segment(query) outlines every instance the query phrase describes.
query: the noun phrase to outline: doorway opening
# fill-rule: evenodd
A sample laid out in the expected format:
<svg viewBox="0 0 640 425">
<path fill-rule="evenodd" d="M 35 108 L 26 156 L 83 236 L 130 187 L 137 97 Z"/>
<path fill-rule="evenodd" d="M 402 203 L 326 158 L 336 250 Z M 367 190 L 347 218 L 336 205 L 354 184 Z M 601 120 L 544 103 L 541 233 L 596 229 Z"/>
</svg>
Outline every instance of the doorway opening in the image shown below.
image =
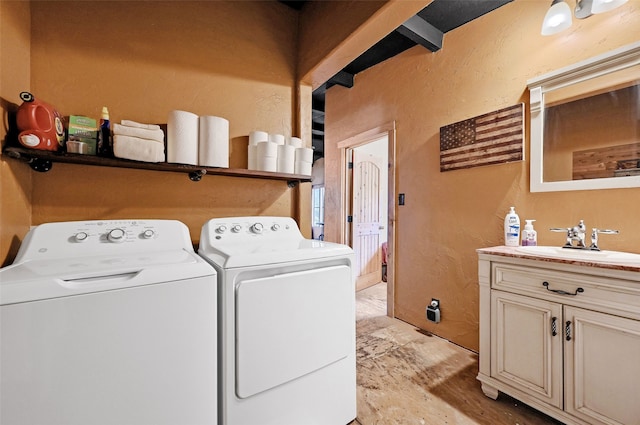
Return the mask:
<svg viewBox="0 0 640 425">
<path fill-rule="evenodd" d="M 345 219 L 341 225 L 341 242 L 352 247 L 355 253 L 356 290 L 361 290 L 381 283 L 386 285 L 386 296 L 387 315 L 393 317 L 394 309 L 394 263 L 393 259 L 395 235 L 395 124 L 393 122 L 365 132 L 338 143 L 341 154 L 342 210 Z"/>
</svg>

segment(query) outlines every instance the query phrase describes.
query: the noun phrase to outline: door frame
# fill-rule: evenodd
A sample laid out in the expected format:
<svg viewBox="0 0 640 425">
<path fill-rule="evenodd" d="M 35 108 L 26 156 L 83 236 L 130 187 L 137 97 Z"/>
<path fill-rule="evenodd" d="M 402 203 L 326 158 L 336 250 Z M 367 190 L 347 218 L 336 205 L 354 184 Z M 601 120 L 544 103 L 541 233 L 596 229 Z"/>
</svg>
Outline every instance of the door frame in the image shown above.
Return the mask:
<svg viewBox="0 0 640 425">
<path fill-rule="evenodd" d="M 394 318 L 395 280 L 395 251 L 396 233 L 395 229 L 396 213 L 396 169 L 395 165 L 396 159 L 395 120 L 346 139 L 337 143 L 340 154 L 340 185 L 341 189 L 340 206 L 341 219 L 340 224 L 340 243 L 345 244 L 349 243 L 346 219 L 348 212 L 350 192 L 348 186 L 349 181 L 347 170 L 348 163 L 347 156 L 347 150 L 372 142 L 386 136 L 388 140 L 388 198 L 387 205 L 388 211 L 387 234 L 387 315 Z"/>
</svg>

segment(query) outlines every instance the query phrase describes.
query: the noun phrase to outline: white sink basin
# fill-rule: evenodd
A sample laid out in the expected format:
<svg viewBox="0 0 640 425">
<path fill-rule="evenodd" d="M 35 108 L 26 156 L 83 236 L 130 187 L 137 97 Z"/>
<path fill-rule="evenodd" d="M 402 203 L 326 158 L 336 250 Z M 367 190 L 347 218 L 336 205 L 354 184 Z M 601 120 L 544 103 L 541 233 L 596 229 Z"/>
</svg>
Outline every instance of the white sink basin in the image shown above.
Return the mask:
<svg viewBox="0 0 640 425">
<path fill-rule="evenodd" d="M 640 264 L 640 254 L 614 251 L 595 251 L 583 249 L 574 249 L 550 246 L 524 246 L 516 248 L 516 251 L 524 254 L 573 260 L 593 261 L 611 263 L 636 263 Z"/>
</svg>

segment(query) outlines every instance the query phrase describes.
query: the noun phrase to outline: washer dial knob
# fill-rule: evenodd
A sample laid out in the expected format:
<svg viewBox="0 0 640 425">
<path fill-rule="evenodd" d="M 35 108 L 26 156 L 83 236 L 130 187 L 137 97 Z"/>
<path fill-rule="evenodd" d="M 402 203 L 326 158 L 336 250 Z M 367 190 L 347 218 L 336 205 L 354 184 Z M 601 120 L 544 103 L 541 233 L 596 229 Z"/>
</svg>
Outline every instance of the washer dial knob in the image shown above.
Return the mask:
<svg viewBox="0 0 640 425">
<path fill-rule="evenodd" d="M 258 234 L 262 233 L 264 227 L 262 223 L 256 223 L 252 225 L 250 229 L 252 233 Z"/>
<path fill-rule="evenodd" d="M 280 225 L 278 224 L 274 224 L 271 226 L 271 230 L 274 231 L 278 231 L 280 229 Z"/>
<path fill-rule="evenodd" d="M 83 242 L 87 240 L 89 235 L 85 232 L 79 232 L 74 235 L 74 240 L 77 242 Z"/>
<path fill-rule="evenodd" d="M 110 231 L 107 235 L 107 239 L 111 242 L 118 243 L 124 242 L 126 234 L 126 233 L 123 229 L 119 228 L 115 228 Z"/>
<path fill-rule="evenodd" d="M 232 225 L 231 231 L 235 233 L 239 233 L 241 231 L 242 227 L 241 225 L 234 225 L 233 227 Z"/>
<path fill-rule="evenodd" d="M 227 228 L 225 225 L 221 225 L 217 227 L 215 231 L 220 234 L 226 232 Z"/>
<path fill-rule="evenodd" d="M 151 239 L 155 234 L 155 232 L 151 229 L 147 229 L 142 233 L 142 237 L 145 239 Z"/>
</svg>

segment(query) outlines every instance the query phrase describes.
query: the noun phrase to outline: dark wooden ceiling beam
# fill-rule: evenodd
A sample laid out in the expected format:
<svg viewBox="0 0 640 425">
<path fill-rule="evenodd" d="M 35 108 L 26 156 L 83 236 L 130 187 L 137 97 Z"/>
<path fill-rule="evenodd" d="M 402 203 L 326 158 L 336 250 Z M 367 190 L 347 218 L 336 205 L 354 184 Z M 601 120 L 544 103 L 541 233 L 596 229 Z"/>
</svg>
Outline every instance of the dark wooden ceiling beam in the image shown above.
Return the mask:
<svg viewBox="0 0 640 425">
<path fill-rule="evenodd" d="M 439 51 L 442 47 L 444 33 L 417 15 L 415 15 L 402 24 L 396 31 L 420 45 L 426 48 L 432 52 Z"/>
<path fill-rule="evenodd" d="M 335 75 L 326 83 L 328 88 L 334 85 L 339 85 L 348 88 L 352 88 L 354 84 L 354 74 L 342 70 Z"/>
</svg>

